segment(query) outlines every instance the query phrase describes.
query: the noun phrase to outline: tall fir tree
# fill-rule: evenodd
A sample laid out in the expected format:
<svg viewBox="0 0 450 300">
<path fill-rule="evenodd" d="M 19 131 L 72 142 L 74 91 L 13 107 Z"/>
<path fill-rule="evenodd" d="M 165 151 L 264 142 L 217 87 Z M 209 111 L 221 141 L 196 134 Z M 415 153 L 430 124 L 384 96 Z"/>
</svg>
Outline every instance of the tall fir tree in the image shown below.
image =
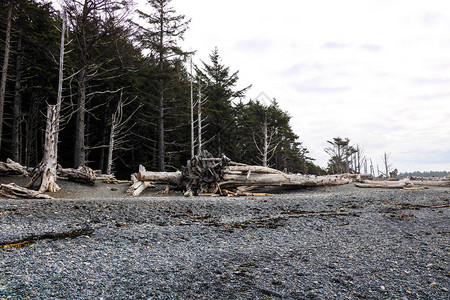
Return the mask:
<svg viewBox="0 0 450 300">
<path fill-rule="evenodd" d="M 146 26 L 138 25 L 140 32 L 138 37 L 144 49 L 149 50 L 149 59 L 156 63 L 156 70 L 157 74 L 155 82 L 157 103 L 157 163 L 159 171 L 164 171 L 166 164 L 166 121 L 167 97 L 166 95 L 175 71 L 174 65 L 176 61 L 186 58 L 189 53 L 182 50 L 178 45 L 188 27 L 190 20 L 186 20 L 185 15 L 177 15 L 174 9 L 170 5 L 172 0 L 146 0 L 152 10 L 149 14 L 138 10 L 139 16 L 147 22 Z"/>
</svg>

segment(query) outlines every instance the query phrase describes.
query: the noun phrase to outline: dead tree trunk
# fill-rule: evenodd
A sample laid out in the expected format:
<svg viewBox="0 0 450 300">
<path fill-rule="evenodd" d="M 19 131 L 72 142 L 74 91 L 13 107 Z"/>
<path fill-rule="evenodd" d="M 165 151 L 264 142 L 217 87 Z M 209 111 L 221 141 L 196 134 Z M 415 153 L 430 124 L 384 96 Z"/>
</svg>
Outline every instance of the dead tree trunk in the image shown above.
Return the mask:
<svg viewBox="0 0 450 300">
<path fill-rule="evenodd" d="M 84 67 L 83 68 L 78 75 L 78 96 L 77 103 L 76 126 L 75 138 L 74 161 L 74 169 L 85 165 L 85 120 L 86 98 L 86 71 Z"/>
<path fill-rule="evenodd" d="M 202 151 L 202 107 L 202 98 L 201 83 L 199 79 L 198 98 L 198 104 L 197 102 L 198 108 L 198 147 L 197 154 L 200 155 Z"/>
<path fill-rule="evenodd" d="M 9 63 L 10 43 L 11 28 L 12 14 L 12 10 L 13 6 L 11 2 L 8 6 L 6 25 L 7 25 L 6 29 L 6 33 L 4 53 L 4 58 L 2 70 L 2 74 L 0 84 L 0 150 L 1 148 L 2 136 L 4 108 L 6 90 L 7 72 Z"/>
<path fill-rule="evenodd" d="M 56 148 L 55 146 L 57 142 L 56 137 L 57 139 L 57 109 L 55 105 L 49 105 L 47 111 L 47 120 L 45 138 L 45 145 L 44 156 L 42 164 L 40 168 L 40 172 L 42 175 L 42 181 L 39 190 L 41 192 L 49 191 L 50 192 L 56 192 L 60 190 L 60 187 L 56 184 L 57 176 L 57 159 Z"/>
<path fill-rule="evenodd" d="M 190 103 L 191 109 L 190 113 L 191 133 L 191 158 L 194 157 L 195 153 L 195 136 L 194 131 L 195 133 L 194 114 L 194 109 L 193 90 L 193 80 L 192 65 L 193 67 L 192 60 L 192 55 L 191 53 L 190 60 Z"/>
</svg>

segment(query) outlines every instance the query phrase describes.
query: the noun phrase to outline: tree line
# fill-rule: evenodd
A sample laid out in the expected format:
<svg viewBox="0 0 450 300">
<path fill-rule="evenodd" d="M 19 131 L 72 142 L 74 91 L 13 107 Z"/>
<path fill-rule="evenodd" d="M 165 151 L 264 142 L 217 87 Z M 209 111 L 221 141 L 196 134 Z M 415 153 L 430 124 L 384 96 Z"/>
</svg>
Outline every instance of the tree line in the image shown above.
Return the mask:
<svg viewBox="0 0 450 300">
<path fill-rule="evenodd" d="M 286 172 L 319 174 L 324 171 L 314 164 L 309 152 L 291 128 L 289 114 L 282 110 L 274 98 L 268 106 L 256 100 L 245 100 L 248 87 L 239 89 L 239 71 L 233 71 L 223 63 L 217 48 L 199 65 L 190 64 L 195 52 L 185 51 L 180 45 L 191 21 L 174 10 L 170 0 L 148 0 L 146 11 L 135 11 L 131 2 L 114 0 L 66 0 L 59 11 L 51 3 L 35 0 L 7 0 L 0 4 L 0 29 L 2 34 L 0 48 L 2 67 L 0 90 L 0 161 L 9 158 L 28 166 L 37 166 L 43 158 L 47 106 L 60 105 L 58 133 L 58 163 L 64 166 L 87 166 L 124 177 L 137 170 L 140 163 L 149 169 L 160 171 L 178 169 L 194 154 L 206 149 L 217 157 L 224 154 L 235 161 L 272 167 Z M 59 69 L 63 80 L 59 80 Z"/>
</svg>

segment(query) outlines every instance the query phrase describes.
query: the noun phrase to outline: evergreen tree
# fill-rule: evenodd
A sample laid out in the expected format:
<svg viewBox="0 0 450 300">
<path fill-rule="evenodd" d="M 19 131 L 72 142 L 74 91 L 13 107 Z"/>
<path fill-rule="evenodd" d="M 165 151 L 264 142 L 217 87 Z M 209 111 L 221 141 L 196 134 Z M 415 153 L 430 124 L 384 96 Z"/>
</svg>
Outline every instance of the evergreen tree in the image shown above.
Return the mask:
<svg viewBox="0 0 450 300">
<path fill-rule="evenodd" d="M 198 78 L 206 85 L 205 92 L 206 102 L 204 108 L 204 114 L 206 118 L 207 126 L 204 140 L 210 142 L 208 149 L 214 155 L 219 156 L 226 152 L 229 156 L 233 151 L 233 143 L 236 126 L 233 110 L 233 100 L 238 99 L 242 99 L 250 86 L 236 91 L 236 86 L 239 79 L 238 71 L 231 73 L 229 68 L 222 64 L 218 49 L 216 47 L 209 56 L 210 64 L 203 62 L 202 69 L 197 68 Z"/>
<path fill-rule="evenodd" d="M 167 108 L 167 90 L 169 87 L 169 82 L 174 76 L 174 62 L 185 58 L 189 53 L 183 51 L 178 45 L 179 40 L 183 39 L 183 36 L 188 27 L 190 20 L 186 21 L 184 15 L 176 15 L 174 10 L 170 5 L 171 0 L 147 0 L 153 11 L 148 14 L 138 10 L 139 16 L 147 22 L 148 27 L 138 26 L 140 30 L 139 38 L 144 49 L 150 50 L 149 59 L 156 64 L 157 77 L 154 83 L 156 89 L 158 118 L 157 119 L 157 162 L 159 171 L 164 171 L 165 167 L 166 151 L 166 141 L 165 137 L 166 129 L 166 116 L 165 111 Z"/>
</svg>

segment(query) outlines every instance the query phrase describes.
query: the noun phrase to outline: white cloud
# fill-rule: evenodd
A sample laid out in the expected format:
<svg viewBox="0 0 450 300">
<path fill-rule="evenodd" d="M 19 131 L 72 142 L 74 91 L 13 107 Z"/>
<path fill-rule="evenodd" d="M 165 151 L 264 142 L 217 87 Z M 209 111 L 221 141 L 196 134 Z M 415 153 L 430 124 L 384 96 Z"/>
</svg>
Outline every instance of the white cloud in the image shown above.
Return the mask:
<svg viewBox="0 0 450 300">
<path fill-rule="evenodd" d="M 185 48 L 197 50 L 197 59 L 207 60 L 210 53 L 217 46 L 225 64 L 233 70 L 239 70 L 241 87 L 254 84 L 247 96 L 254 99 L 262 91 L 276 98 L 282 108 L 290 112 L 294 129 L 320 165 L 326 166 L 327 156 L 323 150 L 327 145 L 326 141 L 336 136 L 347 137 L 364 148 L 367 154 L 381 165 L 381 157 L 384 151 L 392 153 L 392 163 L 401 171 L 444 169 L 450 170 L 450 15 L 450 2 L 443 0 L 412 1 L 408 0 L 333 0 L 299 1 L 289 0 L 280 2 L 251 0 L 239 1 L 174 0 L 172 4 L 178 13 L 183 14 L 192 19 L 191 27 L 185 36 Z"/>
</svg>

